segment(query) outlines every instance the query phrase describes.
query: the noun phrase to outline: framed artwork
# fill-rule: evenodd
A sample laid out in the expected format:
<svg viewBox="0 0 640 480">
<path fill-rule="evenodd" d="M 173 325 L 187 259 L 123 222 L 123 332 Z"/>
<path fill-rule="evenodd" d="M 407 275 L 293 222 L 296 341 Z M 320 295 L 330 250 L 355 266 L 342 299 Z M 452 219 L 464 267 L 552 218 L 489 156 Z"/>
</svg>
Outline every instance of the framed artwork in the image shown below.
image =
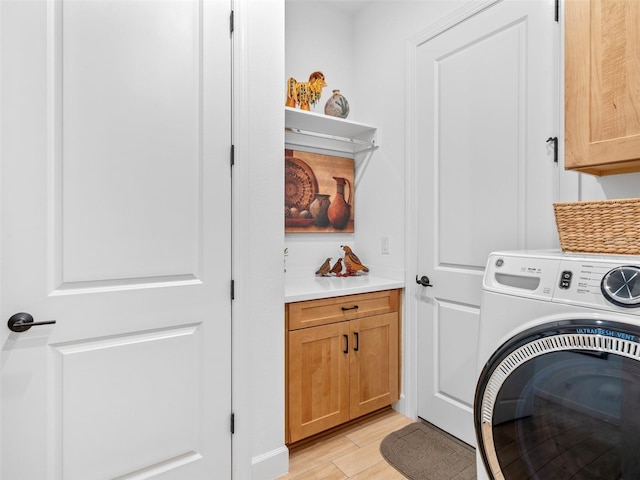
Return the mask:
<svg viewBox="0 0 640 480">
<path fill-rule="evenodd" d="M 285 197 L 284 201 L 285 233 L 308 233 L 329 232 L 354 233 L 354 160 L 349 158 L 285 149 Z"/>
</svg>

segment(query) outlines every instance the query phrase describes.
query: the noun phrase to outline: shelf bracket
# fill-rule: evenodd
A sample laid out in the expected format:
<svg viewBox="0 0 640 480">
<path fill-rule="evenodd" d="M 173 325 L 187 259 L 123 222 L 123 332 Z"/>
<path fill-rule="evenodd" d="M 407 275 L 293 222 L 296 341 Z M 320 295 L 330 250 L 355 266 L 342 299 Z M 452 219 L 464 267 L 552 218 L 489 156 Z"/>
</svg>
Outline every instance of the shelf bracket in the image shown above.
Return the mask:
<svg viewBox="0 0 640 480">
<path fill-rule="evenodd" d="M 312 132 L 308 130 L 303 130 L 299 128 L 285 127 L 285 131 L 301 135 L 305 135 L 310 137 L 321 138 L 325 140 L 331 140 L 339 142 L 348 143 L 352 145 L 361 145 L 367 150 L 374 150 L 378 148 L 374 140 L 361 140 L 357 138 L 342 137 L 337 135 L 329 135 L 328 133 Z M 358 151 L 364 151 L 363 149 Z"/>
</svg>

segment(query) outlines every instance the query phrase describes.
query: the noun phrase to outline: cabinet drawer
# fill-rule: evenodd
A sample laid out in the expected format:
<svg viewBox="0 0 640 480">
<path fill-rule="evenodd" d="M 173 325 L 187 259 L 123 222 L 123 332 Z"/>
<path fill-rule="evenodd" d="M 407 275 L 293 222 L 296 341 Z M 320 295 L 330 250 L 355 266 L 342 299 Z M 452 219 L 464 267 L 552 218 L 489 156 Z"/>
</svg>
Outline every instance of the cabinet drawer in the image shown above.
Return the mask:
<svg viewBox="0 0 640 480">
<path fill-rule="evenodd" d="M 359 318 L 398 311 L 399 301 L 399 290 L 387 290 L 383 291 L 306 301 L 287 304 L 288 322 L 288 330 L 294 330 Z"/>
</svg>

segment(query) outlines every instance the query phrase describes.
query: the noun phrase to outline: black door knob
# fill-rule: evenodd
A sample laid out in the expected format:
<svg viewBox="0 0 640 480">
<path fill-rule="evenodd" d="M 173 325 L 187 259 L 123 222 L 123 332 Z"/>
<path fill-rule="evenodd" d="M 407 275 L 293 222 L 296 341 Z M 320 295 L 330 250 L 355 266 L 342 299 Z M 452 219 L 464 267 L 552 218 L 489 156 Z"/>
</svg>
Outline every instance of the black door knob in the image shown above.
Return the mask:
<svg viewBox="0 0 640 480">
<path fill-rule="evenodd" d="M 12 315 L 8 321 L 8 327 L 11 331 L 16 332 L 23 332 L 29 330 L 33 326 L 43 325 L 50 324 L 54 324 L 57 322 L 54 320 L 39 322 L 34 322 L 33 316 L 28 313 L 21 312 L 16 314 Z"/>
<path fill-rule="evenodd" d="M 416 283 L 423 286 L 424 287 L 433 287 L 433 285 L 429 283 L 431 282 L 427 276 L 423 276 L 419 278 L 418 277 L 416 274 Z"/>
</svg>

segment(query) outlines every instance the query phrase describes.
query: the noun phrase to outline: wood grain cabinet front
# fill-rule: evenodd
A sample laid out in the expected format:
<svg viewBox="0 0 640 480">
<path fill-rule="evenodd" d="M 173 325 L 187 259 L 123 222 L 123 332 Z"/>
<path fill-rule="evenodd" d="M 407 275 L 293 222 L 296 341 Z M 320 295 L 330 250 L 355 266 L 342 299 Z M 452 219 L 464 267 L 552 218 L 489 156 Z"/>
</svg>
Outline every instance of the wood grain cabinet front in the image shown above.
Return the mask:
<svg viewBox="0 0 640 480">
<path fill-rule="evenodd" d="M 391 404 L 398 400 L 400 387 L 399 332 L 400 323 L 399 290 L 387 291 L 286 304 L 287 336 L 286 370 L 287 386 L 286 400 L 287 443 L 295 442 Z M 316 312 L 318 318 L 314 318 L 309 312 Z M 315 325 L 300 328 L 300 325 Z"/>
<path fill-rule="evenodd" d="M 632 0 L 566 0 L 565 4 L 565 168 L 596 175 L 606 175 L 640 171 L 640 38 L 639 34 L 640 16 L 640 2 Z"/>
</svg>

